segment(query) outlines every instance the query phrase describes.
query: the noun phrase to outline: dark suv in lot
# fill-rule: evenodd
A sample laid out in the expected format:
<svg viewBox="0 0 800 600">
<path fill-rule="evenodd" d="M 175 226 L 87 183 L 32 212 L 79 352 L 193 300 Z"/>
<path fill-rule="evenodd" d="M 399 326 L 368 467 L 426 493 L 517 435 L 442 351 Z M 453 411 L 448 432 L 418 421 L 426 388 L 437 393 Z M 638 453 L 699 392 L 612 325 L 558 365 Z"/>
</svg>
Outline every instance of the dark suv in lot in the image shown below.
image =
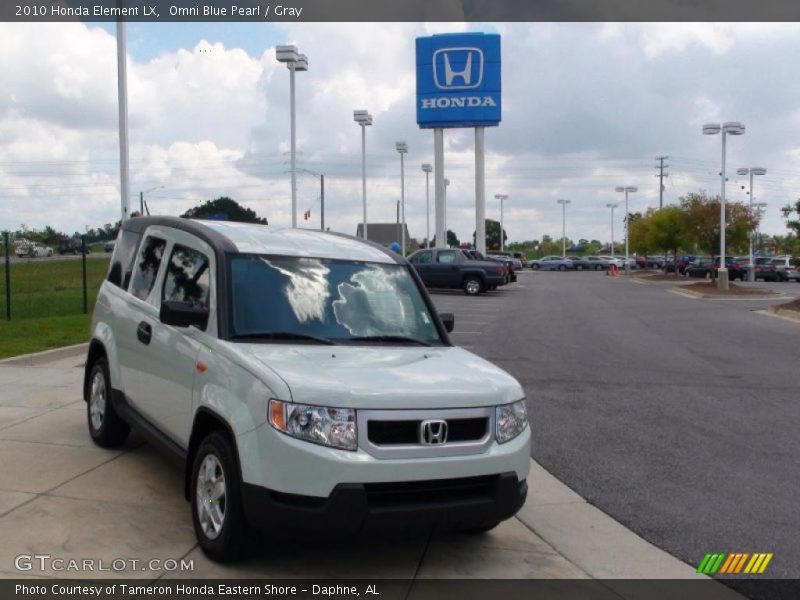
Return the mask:
<svg viewBox="0 0 800 600">
<path fill-rule="evenodd" d="M 424 249 L 416 252 L 409 256 L 408 260 L 415 268 L 427 288 L 450 288 L 463 289 L 467 295 L 476 295 L 504 284 L 505 280 L 505 268 L 502 263 L 488 260 L 481 261 L 468 258 L 460 249 Z"/>
</svg>

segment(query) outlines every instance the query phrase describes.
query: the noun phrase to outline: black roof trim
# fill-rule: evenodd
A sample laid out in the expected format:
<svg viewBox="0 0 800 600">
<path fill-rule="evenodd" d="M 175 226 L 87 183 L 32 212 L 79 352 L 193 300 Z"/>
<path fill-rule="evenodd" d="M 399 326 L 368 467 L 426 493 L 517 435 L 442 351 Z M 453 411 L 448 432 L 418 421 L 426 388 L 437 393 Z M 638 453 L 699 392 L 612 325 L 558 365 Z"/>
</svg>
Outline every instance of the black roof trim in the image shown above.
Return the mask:
<svg viewBox="0 0 800 600">
<path fill-rule="evenodd" d="M 123 230 L 142 234 L 147 227 L 154 226 L 165 226 L 191 233 L 209 244 L 217 251 L 222 253 L 229 252 L 237 252 L 236 246 L 230 239 L 218 232 L 194 220 L 190 219 L 166 216 L 147 216 L 145 217 L 136 217 L 126 220 L 122 225 Z"/>
</svg>

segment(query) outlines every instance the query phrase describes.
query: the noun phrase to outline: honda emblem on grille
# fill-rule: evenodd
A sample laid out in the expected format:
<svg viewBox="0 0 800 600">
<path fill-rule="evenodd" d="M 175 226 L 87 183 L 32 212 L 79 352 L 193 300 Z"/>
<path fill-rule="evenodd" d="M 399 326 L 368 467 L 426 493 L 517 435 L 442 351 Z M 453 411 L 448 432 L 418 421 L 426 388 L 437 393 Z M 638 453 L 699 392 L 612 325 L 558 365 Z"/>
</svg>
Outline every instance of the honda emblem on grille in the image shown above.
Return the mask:
<svg viewBox="0 0 800 600">
<path fill-rule="evenodd" d="M 420 426 L 420 442 L 425 445 L 440 445 L 445 444 L 447 440 L 448 426 L 446 421 L 442 420 L 424 420 Z"/>
</svg>

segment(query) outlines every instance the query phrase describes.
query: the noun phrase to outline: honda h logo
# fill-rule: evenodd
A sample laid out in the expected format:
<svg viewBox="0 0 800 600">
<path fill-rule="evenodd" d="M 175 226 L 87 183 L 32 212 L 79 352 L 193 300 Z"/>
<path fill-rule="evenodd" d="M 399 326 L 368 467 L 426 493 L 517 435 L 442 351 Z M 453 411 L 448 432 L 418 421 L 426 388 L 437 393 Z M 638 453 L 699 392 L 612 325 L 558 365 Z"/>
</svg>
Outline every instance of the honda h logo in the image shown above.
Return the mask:
<svg viewBox="0 0 800 600">
<path fill-rule="evenodd" d="M 448 90 L 462 90 L 479 88 L 483 79 L 484 59 L 483 50 L 473 47 L 454 47 L 436 50 L 433 55 L 433 67 L 434 83 L 439 89 Z"/>
<path fill-rule="evenodd" d="M 446 421 L 442 420 L 426 420 L 421 423 L 420 430 L 420 443 L 427 445 L 438 445 L 445 444 L 447 440 L 448 425 Z"/>
</svg>

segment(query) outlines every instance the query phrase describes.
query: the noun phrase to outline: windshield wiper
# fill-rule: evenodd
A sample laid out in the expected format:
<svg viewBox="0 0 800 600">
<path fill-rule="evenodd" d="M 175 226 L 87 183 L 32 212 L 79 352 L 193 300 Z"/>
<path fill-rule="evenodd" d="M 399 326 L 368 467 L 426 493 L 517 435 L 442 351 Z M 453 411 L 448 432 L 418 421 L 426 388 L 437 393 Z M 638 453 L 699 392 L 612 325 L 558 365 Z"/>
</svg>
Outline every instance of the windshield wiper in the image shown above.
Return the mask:
<svg viewBox="0 0 800 600">
<path fill-rule="evenodd" d="M 406 342 L 424 346 L 432 346 L 432 344 L 428 342 L 414 338 L 396 335 L 372 335 L 370 336 L 360 336 L 348 338 L 348 341 L 366 341 L 389 342 Z"/>
<path fill-rule="evenodd" d="M 313 341 L 321 344 L 330 345 L 334 345 L 337 343 L 326 337 L 287 331 L 274 331 L 272 332 L 259 332 L 233 335 L 233 339 L 238 340 L 302 340 Z"/>
</svg>

